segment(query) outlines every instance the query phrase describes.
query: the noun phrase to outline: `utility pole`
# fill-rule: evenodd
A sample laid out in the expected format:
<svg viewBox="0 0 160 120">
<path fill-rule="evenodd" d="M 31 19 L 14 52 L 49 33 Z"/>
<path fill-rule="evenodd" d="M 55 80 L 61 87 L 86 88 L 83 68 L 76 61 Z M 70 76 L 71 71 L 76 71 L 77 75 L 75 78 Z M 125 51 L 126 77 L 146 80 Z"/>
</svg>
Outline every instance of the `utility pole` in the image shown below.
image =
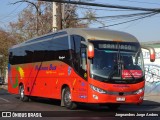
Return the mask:
<svg viewBox="0 0 160 120">
<path fill-rule="evenodd" d="M 61 30 L 62 28 L 62 16 L 61 3 L 59 3 L 53 2 L 53 32 L 58 31 L 56 30 Z"/>
<path fill-rule="evenodd" d="M 56 14 L 57 16 L 56 10 L 57 12 L 57 7 L 56 2 L 53 2 L 53 15 L 52 28 L 53 28 L 52 31 L 55 32 L 57 31 L 57 17 Z"/>
<path fill-rule="evenodd" d="M 62 14 L 61 3 L 57 3 L 57 30 L 61 30 L 62 28 Z"/>
<path fill-rule="evenodd" d="M 62 29 L 65 28 L 66 28 L 65 15 L 65 4 L 66 3 L 62 4 Z"/>
</svg>

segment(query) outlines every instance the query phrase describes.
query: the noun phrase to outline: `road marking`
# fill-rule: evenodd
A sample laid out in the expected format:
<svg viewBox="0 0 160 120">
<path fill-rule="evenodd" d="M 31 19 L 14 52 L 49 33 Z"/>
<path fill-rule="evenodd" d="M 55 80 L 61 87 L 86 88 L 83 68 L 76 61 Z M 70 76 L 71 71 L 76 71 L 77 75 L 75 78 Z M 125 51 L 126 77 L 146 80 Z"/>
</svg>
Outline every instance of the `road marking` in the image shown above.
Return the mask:
<svg viewBox="0 0 160 120">
<path fill-rule="evenodd" d="M 10 101 L 1 97 L 0 98 L 0 99 L 6 102 L 8 102 Z"/>
</svg>

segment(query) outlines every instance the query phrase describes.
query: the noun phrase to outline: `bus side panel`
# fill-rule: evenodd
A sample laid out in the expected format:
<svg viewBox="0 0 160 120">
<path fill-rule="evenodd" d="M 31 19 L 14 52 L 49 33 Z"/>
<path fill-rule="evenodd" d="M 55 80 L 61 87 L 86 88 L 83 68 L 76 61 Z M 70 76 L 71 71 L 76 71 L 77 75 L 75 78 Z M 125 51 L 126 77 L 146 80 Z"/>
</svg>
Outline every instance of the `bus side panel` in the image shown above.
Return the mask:
<svg viewBox="0 0 160 120">
<path fill-rule="evenodd" d="M 88 93 L 87 95 L 88 91 L 88 88 L 87 90 L 88 83 L 80 77 L 77 76 L 77 78 L 73 80 L 72 89 L 73 87 L 72 92 L 72 101 L 81 102 L 87 102 L 88 100 Z"/>
<path fill-rule="evenodd" d="M 23 66 L 25 65 L 10 65 L 9 63 L 8 68 L 8 90 L 10 93 L 17 94 L 19 93 L 19 85 L 20 83 L 24 84 L 26 79 L 24 75 L 24 74 L 26 70 L 27 69 Z M 25 85 L 24 86 L 25 88 Z"/>
<path fill-rule="evenodd" d="M 35 63 L 27 64 L 25 65 L 29 67 L 28 68 L 26 71 L 26 75 L 25 73 L 26 77 L 26 82 L 24 83 L 26 87 L 26 89 L 25 94 L 31 96 L 39 96 L 43 95 L 41 93 L 42 90 L 40 89 L 42 89 L 41 82 L 38 78 L 39 78 L 39 66 L 42 64 L 39 62 Z"/>
<path fill-rule="evenodd" d="M 30 70 L 31 72 L 28 77 L 29 78 L 26 82 L 26 86 L 31 90 L 26 92 L 27 95 L 36 96 L 44 97 L 49 98 L 53 98 L 60 99 L 60 90 L 58 86 L 59 86 L 61 81 L 64 82 L 64 77 L 66 80 L 65 72 L 68 73 L 64 70 L 61 69 L 65 66 L 60 63 L 62 62 L 58 63 L 55 61 L 47 61 L 49 62 L 35 63 L 31 66 L 33 67 L 28 67 L 28 71 Z M 28 66 L 30 66 L 29 64 Z"/>
<path fill-rule="evenodd" d="M 88 91 L 86 90 L 88 89 L 84 89 L 80 88 L 80 85 L 83 79 L 79 77 L 79 75 L 75 73 L 72 67 L 71 67 L 67 64 L 63 62 L 59 61 L 52 61 L 50 62 L 44 62 L 41 68 L 45 68 L 43 70 L 41 69 L 39 72 L 37 79 L 39 81 L 41 81 L 41 88 L 39 88 L 39 92 L 40 90 L 42 94 L 40 95 L 43 97 L 59 99 L 61 99 L 61 94 L 63 85 L 67 85 L 70 88 L 71 92 L 73 91 L 72 95 L 76 97 L 73 97 L 74 102 L 75 101 L 84 101 L 84 99 L 80 100 L 79 97 L 80 95 L 78 94 L 81 94 Z M 34 91 L 38 91 L 38 88 L 37 90 Z M 83 91 L 80 93 L 78 92 Z M 85 86 L 83 85 L 82 85 L 83 87 Z M 45 69 L 46 67 L 46 70 L 44 70 Z M 87 85 L 86 83 L 85 85 Z M 87 94 L 86 92 L 85 94 Z M 87 99 L 86 97 L 85 99 Z M 42 89 L 44 90 L 41 90 Z"/>
<path fill-rule="evenodd" d="M 44 97 L 48 98 L 61 99 L 61 94 L 63 85 L 68 85 L 72 93 L 72 100 L 75 101 L 83 102 L 87 102 L 87 81 L 83 80 L 77 73 L 76 74 L 73 68 L 67 64 L 61 61 L 49 61 L 47 62 L 43 62 L 42 66 L 41 64 L 41 69 L 40 69 L 35 83 L 37 84 L 35 85 L 34 85 L 34 89 L 35 93 L 31 95 Z M 36 86 L 38 85 L 39 83 L 39 87 L 35 87 Z M 35 66 L 36 68 L 36 65 Z M 34 75 L 34 72 L 33 73 Z"/>
<path fill-rule="evenodd" d="M 19 84 L 18 79 L 17 77 L 19 77 L 15 75 L 17 71 L 16 72 L 15 66 L 13 66 L 9 64 L 8 71 L 8 92 L 12 93 L 13 94 L 18 94 L 18 82 Z"/>
<path fill-rule="evenodd" d="M 17 94 L 18 92 L 17 83 L 18 85 L 17 80 L 18 79 L 14 79 L 17 77 L 13 76 L 12 77 L 12 73 L 14 75 L 16 71 L 17 70 L 12 69 L 15 67 L 11 66 L 10 67 L 8 73 L 8 92 L 13 94 Z"/>
<path fill-rule="evenodd" d="M 41 62 L 17 65 L 13 65 L 9 71 L 8 82 L 8 91 L 11 93 L 18 94 L 19 89 L 18 87 L 21 82 L 24 86 L 25 90 L 25 94 L 31 96 L 45 97 L 48 98 L 61 99 L 62 86 L 65 85 L 69 86 L 70 89 L 72 93 L 72 101 L 83 102 L 88 102 L 87 89 L 88 84 L 87 81 L 82 78 L 76 73 L 72 67 L 63 62 L 59 61 L 49 61 L 47 62 L 39 63 Z"/>
</svg>

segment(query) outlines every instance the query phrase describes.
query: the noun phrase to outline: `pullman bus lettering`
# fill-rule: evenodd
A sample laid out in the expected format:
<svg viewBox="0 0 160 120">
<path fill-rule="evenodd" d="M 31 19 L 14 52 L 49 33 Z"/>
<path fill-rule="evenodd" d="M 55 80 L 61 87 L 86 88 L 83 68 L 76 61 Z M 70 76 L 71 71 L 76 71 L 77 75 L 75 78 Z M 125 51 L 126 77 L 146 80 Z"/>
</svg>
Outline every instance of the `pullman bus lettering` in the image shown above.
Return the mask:
<svg viewBox="0 0 160 120">
<path fill-rule="evenodd" d="M 147 49 L 149 51 L 150 59 L 153 62 L 155 59 L 155 53 L 154 49 L 146 46 L 141 46 L 137 39 L 133 36 L 127 33 L 105 29 L 77 28 L 70 28 L 55 33 L 51 33 L 35 38 L 26 41 L 20 44 L 13 46 L 9 50 L 9 61 L 8 92 L 15 94 L 19 94 L 21 101 L 29 101 L 30 96 L 42 97 L 46 98 L 57 99 L 61 101 L 61 106 L 64 106 L 69 109 L 75 109 L 79 103 L 107 104 L 109 108 L 113 109 L 117 109 L 121 104 L 139 104 L 143 102 L 144 91 L 145 81 L 145 73 L 141 48 Z M 20 68 L 18 73 L 15 68 Z M 13 83 L 16 83 L 16 87 L 13 87 Z M 38 87 L 43 87 L 46 89 L 41 89 Z"/>
<path fill-rule="evenodd" d="M 48 66 L 40 66 L 36 65 L 35 70 L 56 70 L 56 66 L 54 66 L 51 64 Z"/>
</svg>

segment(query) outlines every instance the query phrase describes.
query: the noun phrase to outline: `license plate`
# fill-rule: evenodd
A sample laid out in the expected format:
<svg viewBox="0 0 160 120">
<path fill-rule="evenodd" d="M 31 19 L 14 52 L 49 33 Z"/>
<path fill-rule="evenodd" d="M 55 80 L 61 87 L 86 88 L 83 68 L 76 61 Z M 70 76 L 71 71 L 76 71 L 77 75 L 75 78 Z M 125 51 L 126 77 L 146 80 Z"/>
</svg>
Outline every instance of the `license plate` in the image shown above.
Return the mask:
<svg viewBox="0 0 160 120">
<path fill-rule="evenodd" d="M 119 102 L 124 102 L 125 101 L 125 97 L 118 97 L 115 99 Z"/>
</svg>

